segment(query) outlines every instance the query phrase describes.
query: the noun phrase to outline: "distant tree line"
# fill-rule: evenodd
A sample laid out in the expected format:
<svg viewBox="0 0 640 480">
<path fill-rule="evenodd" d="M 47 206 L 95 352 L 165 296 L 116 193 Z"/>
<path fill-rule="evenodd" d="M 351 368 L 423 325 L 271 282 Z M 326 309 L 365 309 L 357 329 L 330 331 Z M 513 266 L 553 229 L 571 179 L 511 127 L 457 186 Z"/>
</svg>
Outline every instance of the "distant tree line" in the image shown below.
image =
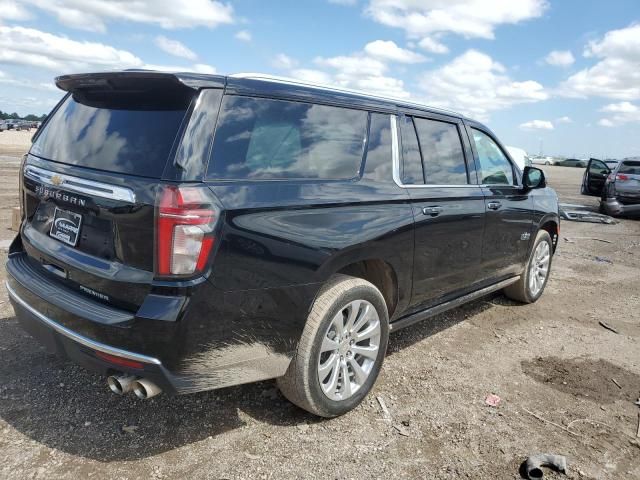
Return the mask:
<svg viewBox="0 0 640 480">
<path fill-rule="evenodd" d="M 16 112 L 10 113 L 4 112 L 0 110 L 0 120 L 17 119 L 21 119 L 29 121 L 43 121 L 46 117 L 46 113 L 39 116 L 34 114 L 30 114 L 22 117 Z"/>
</svg>

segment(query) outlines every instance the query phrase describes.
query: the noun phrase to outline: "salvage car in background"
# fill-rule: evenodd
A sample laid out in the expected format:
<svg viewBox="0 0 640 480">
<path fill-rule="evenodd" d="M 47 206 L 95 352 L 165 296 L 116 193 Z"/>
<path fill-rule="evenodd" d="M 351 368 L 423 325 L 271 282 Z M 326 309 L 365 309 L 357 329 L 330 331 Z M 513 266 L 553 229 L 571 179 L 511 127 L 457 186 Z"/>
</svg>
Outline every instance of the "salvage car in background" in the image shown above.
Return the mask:
<svg viewBox="0 0 640 480">
<path fill-rule="evenodd" d="M 613 216 L 631 214 L 640 215 L 640 160 L 624 160 L 618 163 L 613 170 L 603 161 L 591 158 L 583 176 L 582 193 L 586 195 L 601 196 L 600 207 L 602 212 Z"/>
<path fill-rule="evenodd" d="M 556 164 L 556 160 L 552 157 L 548 156 L 533 156 L 535 157 L 531 157 L 532 164 L 537 165 L 547 165 L 547 166 Z"/>
<path fill-rule="evenodd" d="M 570 159 L 565 159 L 559 160 L 555 162 L 555 165 L 559 166 L 570 167 L 585 168 L 587 165 L 588 161 L 587 160 L 568 158 Z"/>
</svg>

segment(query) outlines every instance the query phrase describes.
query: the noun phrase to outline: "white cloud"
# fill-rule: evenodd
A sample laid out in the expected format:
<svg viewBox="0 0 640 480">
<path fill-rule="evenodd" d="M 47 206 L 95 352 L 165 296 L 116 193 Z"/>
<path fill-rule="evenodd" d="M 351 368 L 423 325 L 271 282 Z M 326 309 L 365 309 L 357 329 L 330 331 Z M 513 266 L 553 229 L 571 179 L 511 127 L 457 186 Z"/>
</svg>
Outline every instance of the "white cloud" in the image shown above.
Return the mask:
<svg viewBox="0 0 640 480">
<path fill-rule="evenodd" d="M 600 109 L 601 112 L 612 114 L 608 118 L 604 118 L 599 121 L 599 125 L 607 127 L 612 127 L 628 123 L 640 123 L 640 107 L 627 101 L 623 102 L 609 104 Z"/>
<path fill-rule="evenodd" d="M 621 102 L 619 103 L 609 104 L 605 106 L 601 109 L 602 112 L 619 113 L 625 114 L 638 112 L 639 110 L 637 106 L 629 102 Z"/>
<path fill-rule="evenodd" d="M 283 53 L 280 53 L 273 58 L 272 65 L 276 68 L 286 70 L 292 69 L 297 65 L 297 61 Z"/>
<path fill-rule="evenodd" d="M 216 68 L 212 66 L 207 64 L 197 63 L 198 64 L 194 64 L 191 70 L 198 73 L 209 74 L 216 74 L 217 72 Z"/>
<path fill-rule="evenodd" d="M 573 54 L 569 51 L 563 51 L 553 50 L 545 57 L 545 61 L 549 64 L 554 66 L 565 67 L 571 66 L 575 61 Z"/>
<path fill-rule="evenodd" d="M 3 47 L 0 51 L 0 63 L 21 65 L 50 70 L 56 74 L 62 74 L 82 72 L 116 70 L 130 68 L 141 68 L 165 71 L 193 71 L 201 73 L 215 73 L 215 68 L 201 63 L 189 66 L 154 65 L 146 63 L 140 58 L 129 51 L 117 49 L 111 46 L 96 42 L 78 41 L 31 28 L 0 26 L 0 43 Z"/>
<path fill-rule="evenodd" d="M 533 120 L 520 124 L 519 127 L 524 130 L 553 130 L 554 127 L 551 121 L 541 120 Z"/>
<path fill-rule="evenodd" d="M 564 116 L 556 119 L 556 123 L 566 123 L 564 124 L 572 123 L 573 121 L 570 117 L 566 116 Z"/>
<path fill-rule="evenodd" d="M 469 38 L 478 38 L 493 39 L 495 28 L 503 24 L 515 24 L 525 20 L 540 17 L 548 6 L 547 0 L 380 0 L 370 0 L 365 12 L 377 22 L 389 26 L 403 29 L 410 38 L 431 38 L 446 34 L 454 34 Z"/>
<path fill-rule="evenodd" d="M 399 47 L 395 42 L 391 41 L 376 40 L 367 44 L 364 49 L 365 52 L 372 57 L 388 61 L 410 64 L 419 63 L 423 62 L 427 60 L 424 56 L 415 52 Z"/>
<path fill-rule="evenodd" d="M 247 30 L 240 30 L 242 31 L 238 31 L 235 35 L 235 38 L 241 41 L 246 42 L 251 42 L 252 38 L 252 34 Z"/>
<path fill-rule="evenodd" d="M 589 42 L 583 54 L 587 58 L 599 59 L 597 63 L 591 67 L 584 69 L 569 77 L 561 86 L 560 92 L 566 96 L 577 97 L 595 96 L 623 100 L 635 100 L 640 99 L 640 23 L 624 28 L 607 32 L 602 39 Z"/>
<path fill-rule="evenodd" d="M 321 84 L 330 84 L 333 82 L 333 78 L 326 72 L 314 69 L 295 69 L 290 72 L 293 78 L 307 82 Z"/>
<path fill-rule="evenodd" d="M 454 109 L 485 120 L 491 111 L 508 108 L 515 104 L 536 102 L 546 100 L 549 96 L 541 84 L 532 80 L 520 81 L 515 81 L 507 75 L 505 67 L 495 61 L 488 55 L 475 50 L 469 50 L 438 69 L 426 72 L 420 76 L 420 84 L 426 103 L 438 107 Z"/>
<path fill-rule="evenodd" d="M 158 47 L 167 53 L 174 56 L 188 59 L 189 60 L 197 60 L 197 54 L 191 50 L 182 43 L 176 40 L 170 39 L 164 36 L 158 36 L 155 38 L 155 42 Z"/>
<path fill-rule="evenodd" d="M 30 28 L 18 27 L 0 26 L 0 63 L 25 65 L 52 70 L 58 73 L 66 73 L 98 69 L 102 70 L 141 67 L 144 63 L 140 58 L 130 52 L 112 47 L 98 42 L 78 41 Z"/>
<path fill-rule="evenodd" d="M 94 0 L 90 1 L 82 0 L 22 0 L 22 4 L 30 4 L 55 16 L 61 24 L 74 28 L 91 31 L 106 32 L 106 22 L 120 20 L 157 25 L 166 29 L 191 28 L 201 26 L 213 28 L 221 24 L 233 23 L 234 19 L 232 6 L 215 0 Z"/>
<path fill-rule="evenodd" d="M 308 76 L 312 76 L 325 79 L 322 83 L 326 83 L 343 87 L 400 98 L 406 98 L 411 95 L 405 90 L 403 81 L 386 75 L 388 68 L 386 63 L 378 59 L 370 57 L 361 53 L 357 53 L 347 56 L 339 56 L 327 58 L 319 57 L 313 60 L 315 64 L 325 69 L 324 75 L 313 70 L 303 72 Z"/>
<path fill-rule="evenodd" d="M 21 21 L 30 19 L 32 16 L 24 7 L 21 3 L 11 0 L 3 0 L 0 6 L 0 19 L 12 20 L 13 21 Z"/>
<path fill-rule="evenodd" d="M 449 50 L 447 46 L 441 43 L 437 40 L 433 38 L 429 37 L 425 37 L 419 41 L 418 45 L 423 49 L 431 53 L 438 54 L 445 54 L 449 52 Z"/>
</svg>

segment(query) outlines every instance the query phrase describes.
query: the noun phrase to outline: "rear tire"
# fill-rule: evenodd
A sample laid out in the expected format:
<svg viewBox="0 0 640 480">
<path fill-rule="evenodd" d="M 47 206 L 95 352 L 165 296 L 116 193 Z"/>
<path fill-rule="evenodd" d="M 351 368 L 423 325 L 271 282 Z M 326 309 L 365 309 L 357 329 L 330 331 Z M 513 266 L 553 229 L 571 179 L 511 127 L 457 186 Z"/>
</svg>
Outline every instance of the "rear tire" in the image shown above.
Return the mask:
<svg viewBox="0 0 640 480">
<path fill-rule="evenodd" d="M 509 286 L 504 289 L 504 294 L 509 298 L 526 304 L 533 303 L 538 300 L 544 291 L 549 277 L 552 263 L 553 253 L 553 246 L 551 238 L 548 232 L 544 230 L 538 231 L 530 256 L 523 273 L 518 281 Z M 541 272 L 545 272 L 543 278 Z"/>
<path fill-rule="evenodd" d="M 385 356 L 389 334 L 387 306 L 381 293 L 373 284 L 362 279 L 343 275 L 335 275 L 320 291 L 312 307 L 296 351 L 286 374 L 277 380 L 278 386 L 285 397 L 299 407 L 319 416 L 329 418 L 341 415 L 355 408 L 368 394 L 376 380 Z"/>
</svg>

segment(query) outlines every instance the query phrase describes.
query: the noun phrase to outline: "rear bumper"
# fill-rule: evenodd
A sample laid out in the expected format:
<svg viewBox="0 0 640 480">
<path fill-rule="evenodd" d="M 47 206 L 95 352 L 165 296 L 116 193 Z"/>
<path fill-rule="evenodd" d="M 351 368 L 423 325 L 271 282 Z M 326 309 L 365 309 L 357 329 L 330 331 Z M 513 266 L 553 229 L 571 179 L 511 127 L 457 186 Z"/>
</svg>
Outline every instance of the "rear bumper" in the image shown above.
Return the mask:
<svg viewBox="0 0 640 480">
<path fill-rule="evenodd" d="M 64 326 L 32 307 L 7 281 L 6 288 L 17 318 L 23 329 L 42 344 L 50 352 L 79 364 L 86 368 L 106 375 L 117 371 L 129 373 L 138 376 L 148 378 L 156 383 L 166 391 L 172 393 L 178 393 L 171 374 L 164 368 L 161 361 L 155 358 L 115 347 L 99 342 L 78 333 Z M 136 368 L 116 366 L 107 362 L 98 356 L 99 352 L 105 354 L 140 363 L 143 368 Z"/>
<path fill-rule="evenodd" d="M 244 292 L 228 294 L 216 290 L 207 282 L 189 298 L 189 308 L 179 321 L 172 322 L 148 319 L 101 304 L 72 291 L 40 272 L 36 264 L 22 252 L 13 252 L 8 258 L 6 287 L 17 317 L 22 327 L 52 352 L 104 375 L 120 372 L 148 378 L 168 393 L 181 394 L 214 389 L 278 377 L 286 372 L 304 323 L 298 320 L 300 314 L 279 291 L 254 291 L 250 297 Z M 139 363 L 135 368 L 104 358 L 109 355 Z M 291 321 L 287 322 L 287 314 L 291 315 Z"/>
<path fill-rule="evenodd" d="M 620 202 L 615 198 L 607 198 L 604 200 L 602 200 L 602 206 L 605 212 L 610 215 L 640 215 L 640 204 L 624 204 Z"/>
</svg>

